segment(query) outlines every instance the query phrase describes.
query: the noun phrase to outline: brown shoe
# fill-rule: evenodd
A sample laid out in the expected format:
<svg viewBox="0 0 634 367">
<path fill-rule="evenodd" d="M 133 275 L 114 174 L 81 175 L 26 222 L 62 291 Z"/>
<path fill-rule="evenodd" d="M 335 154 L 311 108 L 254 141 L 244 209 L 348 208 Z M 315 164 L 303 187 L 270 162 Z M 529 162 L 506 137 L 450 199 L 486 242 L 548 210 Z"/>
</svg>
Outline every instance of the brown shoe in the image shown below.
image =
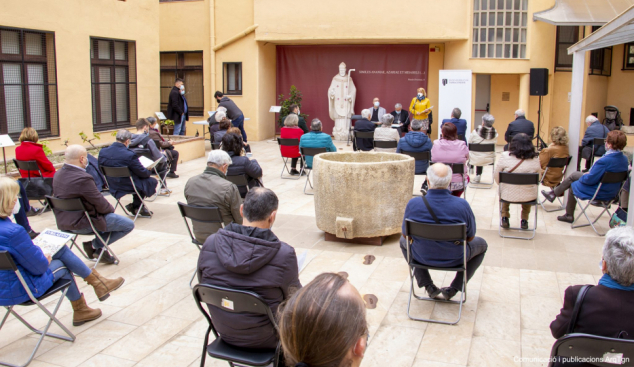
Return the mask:
<svg viewBox="0 0 634 367">
<path fill-rule="evenodd" d="M 86 282 L 93 287 L 99 301 L 104 301 L 109 297 L 111 292 L 117 289 L 122 286 L 125 280 L 121 277 L 114 279 L 108 279 L 102 276 L 98 273 L 96 269 L 93 269 L 91 274 L 87 277 L 85 279 Z"/>
<path fill-rule="evenodd" d="M 87 322 L 95 320 L 101 317 L 102 313 L 100 309 L 93 309 L 87 306 L 83 293 L 80 298 L 76 301 L 70 301 L 74 312 L 73 315 L 73 326 L 79 326 Z"/>
</svg>

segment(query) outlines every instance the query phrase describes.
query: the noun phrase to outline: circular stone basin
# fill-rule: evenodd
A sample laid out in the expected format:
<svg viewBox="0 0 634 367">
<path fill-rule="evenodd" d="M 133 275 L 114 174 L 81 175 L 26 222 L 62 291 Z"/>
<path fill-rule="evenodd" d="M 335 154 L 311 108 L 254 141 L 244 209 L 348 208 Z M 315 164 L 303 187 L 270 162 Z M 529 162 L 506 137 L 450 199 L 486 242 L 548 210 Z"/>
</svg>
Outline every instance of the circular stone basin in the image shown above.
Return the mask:
<svg viewBox="0 0 634 367">
<path fill-rule="evenodd" d="M 323 153 L 314 157 L 312 174 L 314 179 L 316 222 L 319 229 L 335 235 L 340 238 L 378 237 L 401 233 L 401 229 L 405 208 L 412 195 L 415 170 L 415 159 L 406 155 L 393 153 L 340 152 L 342 153 Z"/>
</svg>

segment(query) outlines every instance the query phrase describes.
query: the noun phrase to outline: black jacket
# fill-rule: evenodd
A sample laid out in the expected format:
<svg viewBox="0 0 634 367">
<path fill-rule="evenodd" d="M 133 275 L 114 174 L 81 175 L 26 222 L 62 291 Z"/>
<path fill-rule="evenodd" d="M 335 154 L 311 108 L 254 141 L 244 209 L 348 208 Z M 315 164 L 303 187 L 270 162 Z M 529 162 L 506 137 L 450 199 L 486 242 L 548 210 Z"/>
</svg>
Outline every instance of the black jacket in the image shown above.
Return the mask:
<svg viewBox="0 0 634 367">
<path fill-rule="evenodd" d="M 309 131 L 307 127 L 307 124 L 303 116 L 298 115 L 298 126 L 300 128 L 304 131 L 304 134 L 308 133 Z M 297 114 L 293 112 L 290 114 L 296 114 L 297 116 Z"/>
<path fill-rule="evenodd" d="M 395 118 L 393 122 L 395 124 L 403 123 L 403 126 L 401 127 L 401 131 L 405 133 L 407 133 L 409 129 L 410 120 L 409 117 L 409 113 L 402 109 L 398 120 L 396 111 L 393 111 L 389 113 Z"/>
<path fill-rule="evenodd" d="M 180 123 L 181 116 L 184 112 L 184 101 L 180 93 L 180 89 L 174 86 L 170 92 L 169 97 L 167 109 L 167 118 L 172 120 L 176 123 Z M 186 113 L 185 116 L 188 121 L 188 113 Z"/>
<path fill-rule="evenodd" d="M 278 239 L 272 231 L 268 230 L 232 223 L 211 236 L 205 241 L 199 257 L 197 270 L 200 283 L 256 292 L 270 306 L 274 316 L 280 303 L 302 286 L 298 278 L 298 267 L 296 253 L 292 247 Z M 214 326 L 225 342 L 238 347 L 251 348 L 276 348 L 278 337 L 266 315 L 238 314 L 224 311 L 214 306 L 209 307 Z"/>
<path fill-rule="evenodd" d="M 354 127 L 354 131 L 359 132 L 372 132 L 376 129 L 376 125 L 370 121 L 366 119 L 363 119 L 356 121 Z M 355 150 L 370 151 L 374 149 L 373 144 L 374 138 L 360 138 L 355 140 Z"/>
<path fill-rule="evenodd" d="M 232 164 L 228 167 L 227 176 L 239 175 L 246 174 L 248 179 L 249 188 L 252 188 L 256 186 L 260 186 L 259 178 L 263 176 L 262 169 L 256 160 L 243 156 L 235 156 L 233 152 L 228 152 L 228 153 L 232 160 Z M 246 196 L 247 190 L 243 187 L 239 187 L 240 193 L 243 198 Z"/>
<path fill-rule="evenodd" d="M 140 162 L 137 155 L 123 144 L 119 142 L 115 142 L 99 152 L 98 161 L 99 166 L 116 167 L 128 167 L 134 182 L 136 188 L 143 197 L 150 197 L 156 192 L 157 180 L 151 176 L 151 172 L 146 169 Z M 107 178 L 111 195 L 116 198 L 120 198 L 127 194 L 131 194 L 136 193 L 129 178 L 125 177 L 119 178 Z"/>
<path fill-rule="evenodd" d="M 524 133 L 528 135 L 532 139 L 535 135 L 535 128 L 533 122 L 527 119 L 523 116 L 521 116 L 516 118 L 513 122 L 510 123 L 507 130 L 505 134 L 505 141 L 509 144 L 514 136 L 520 133 Z"/>
</svg>

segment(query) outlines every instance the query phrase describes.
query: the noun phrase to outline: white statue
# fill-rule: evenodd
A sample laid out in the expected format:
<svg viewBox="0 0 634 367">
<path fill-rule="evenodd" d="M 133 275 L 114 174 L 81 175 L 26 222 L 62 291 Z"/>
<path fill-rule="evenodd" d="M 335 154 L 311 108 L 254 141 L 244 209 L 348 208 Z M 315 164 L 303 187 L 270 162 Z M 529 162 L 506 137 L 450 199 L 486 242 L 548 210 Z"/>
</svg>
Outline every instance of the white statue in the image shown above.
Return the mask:
<svg viewBox="0 0 634 367">
<path fill-rule="evenodd" d="M 348 137 L 351 117 L 355 113 L 353 112 L 356 95 L 356 88 L 348 73 L 346 76 L 346 64 L 342 62 L 339 66 L 339 74 L 333 77 L 328 93 L 329 99 L 329 110 L 330 118 L 334 120 L 335 124 L 333 133 L 335 140 L 346 141 Z"/>
</svg>

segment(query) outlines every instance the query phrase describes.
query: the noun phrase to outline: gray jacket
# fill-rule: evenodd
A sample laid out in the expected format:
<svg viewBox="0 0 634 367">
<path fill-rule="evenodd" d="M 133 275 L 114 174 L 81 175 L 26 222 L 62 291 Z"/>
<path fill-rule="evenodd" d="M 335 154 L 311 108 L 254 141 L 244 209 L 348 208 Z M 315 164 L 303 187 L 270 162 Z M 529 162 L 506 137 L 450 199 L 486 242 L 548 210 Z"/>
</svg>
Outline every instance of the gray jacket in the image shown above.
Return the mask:
<svg viewBox="0 0 634 367">
<path fill-rule="evenodd" d="M 244 114 L 243 113 L 232 100 L 225 96 L 219 101 L 219 106 L 225 107 L 227 110 L 227 116 L 230 120 L 234 120 Z"/>
<path fill-rule="evenodd" d="M 143 133 L 141 134 L 132 134 L 132 137 L 130 141 L 129 149 L 133 150 L 137 155 L 141 155 L 146 156 L 146 154 L 143 154 L 143 151 L 149 151 L 150 158 L 154 161 L 165 157 L 160 151 L 157 147 L 155 143 L 149 135 L 148 133 Z"/>
</svg>

